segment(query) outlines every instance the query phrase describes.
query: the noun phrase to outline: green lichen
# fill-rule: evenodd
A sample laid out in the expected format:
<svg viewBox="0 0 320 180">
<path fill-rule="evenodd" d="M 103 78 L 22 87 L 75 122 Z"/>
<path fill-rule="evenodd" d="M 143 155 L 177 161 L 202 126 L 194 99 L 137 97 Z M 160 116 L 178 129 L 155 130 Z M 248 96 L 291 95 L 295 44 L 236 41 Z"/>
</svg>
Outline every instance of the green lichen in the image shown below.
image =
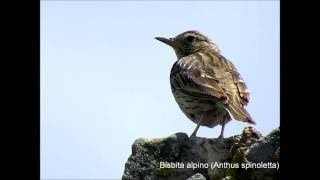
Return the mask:
<svg viewBox="0 0 320 180">
<path fill-rule="evenodd" d="M 172 175 L 173 171 L 171 168 L 156 168 L 154 173 L 155 173 L 156 176 L 165 177 L 170 177 L 168 176 Z"/>
</svg>

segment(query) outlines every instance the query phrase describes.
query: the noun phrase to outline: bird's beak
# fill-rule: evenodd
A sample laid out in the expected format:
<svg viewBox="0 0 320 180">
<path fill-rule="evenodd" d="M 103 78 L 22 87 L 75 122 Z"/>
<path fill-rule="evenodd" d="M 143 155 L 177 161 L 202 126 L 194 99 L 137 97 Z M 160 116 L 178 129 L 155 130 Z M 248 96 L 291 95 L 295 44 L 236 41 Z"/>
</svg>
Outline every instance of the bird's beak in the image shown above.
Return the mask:
<svg viewBox="0 0 320 180">
<path fill-rule="evenodd" d="M 175 47 L 177 47 L 177 43 L 171 38 L 167 39 L 167 38 L 160 37 L 156 37 L 154 38 L 174 48 Z"/>
</svg>

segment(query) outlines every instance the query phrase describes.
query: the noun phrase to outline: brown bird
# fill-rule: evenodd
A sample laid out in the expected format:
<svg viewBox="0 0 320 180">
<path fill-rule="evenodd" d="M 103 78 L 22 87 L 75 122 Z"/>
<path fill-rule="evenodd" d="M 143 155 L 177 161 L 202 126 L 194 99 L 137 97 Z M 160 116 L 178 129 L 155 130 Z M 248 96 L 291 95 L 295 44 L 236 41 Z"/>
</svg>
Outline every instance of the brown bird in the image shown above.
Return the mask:
<svg viewBox="0 0 320 180">
<path fill-rule="evenodd" d="M 219 138 L 223 137 L 225 124 L 231 120 L 231 116 L 236 120 L 255 124 L 254 120 L 244 107 L 248 104 L 250 97 L 248 89 L 235 66 L 231 62 L 221 55 L 218 46 L 205 36 L 196 31 L 187 31 L 171 38 L 156 37 L 156 39 L 170 46 L 174 49 L 178 60 L 174 64 L 171 70 L 170 77 L 170 82 L 173 95 L 180 108 L 188 118 L 198 125 L 191 136 L 195 136 L 200 126 L 215 127 L 217 124 L 222 126 Z"/>
</svg>

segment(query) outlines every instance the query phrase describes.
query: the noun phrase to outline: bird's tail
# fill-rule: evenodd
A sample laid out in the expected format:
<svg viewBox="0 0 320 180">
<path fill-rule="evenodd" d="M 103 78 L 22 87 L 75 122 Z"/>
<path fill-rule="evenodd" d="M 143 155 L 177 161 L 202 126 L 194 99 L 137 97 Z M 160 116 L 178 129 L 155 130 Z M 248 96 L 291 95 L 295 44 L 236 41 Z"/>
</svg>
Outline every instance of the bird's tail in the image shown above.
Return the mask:
<svg viewBox="0 0 320 180">
<path fill-rule="evenodd" d="M 235 120 L 238 120 L 246 122 L 253 124 L 256 124 L 255 120 L 251 117 L 251 116 L 246 110 L 243 106 L 240 106 L 240 107 L 236 105 L 230 104 L 229 105 L 227 108 Z"/>
</svg>

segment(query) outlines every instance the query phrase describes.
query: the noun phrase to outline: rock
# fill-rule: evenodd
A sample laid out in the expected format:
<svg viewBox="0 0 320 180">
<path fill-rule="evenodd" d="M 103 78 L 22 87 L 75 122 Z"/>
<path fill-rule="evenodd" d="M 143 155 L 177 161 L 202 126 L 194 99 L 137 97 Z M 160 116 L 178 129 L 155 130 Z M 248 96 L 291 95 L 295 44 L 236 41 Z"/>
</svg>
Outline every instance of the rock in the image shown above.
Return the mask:
<svg viewBox="0 0 320 180">
<path fill-rule="evenodd" d="M 177 133 L 168 137 L 162 138 L 150 138 L 146 139 L 142 138 L 136 140 L 132 146 L 132 153 L 125 165 L 125 169 L 121 180 L 192 180 L 199 179 L 218 180 L 267 179 L 279 179 L 280 172 L 278 168 L 280 155 L 280 128 L 277 128 L 264 138 L 256 129 L 247 126 L 240 135 L 232 136 L 228 138 L 219 139 L 215 138 L 210 139 L 201 137 L 195 137 L 189 138 L 187 134 L 183 133 Z"/>
<path fill-rule="evenodd" d="M 202 174 L 198 173 L 188 178 L 187 180 L 206 180 L 206 179 Z"/>
</svg>

